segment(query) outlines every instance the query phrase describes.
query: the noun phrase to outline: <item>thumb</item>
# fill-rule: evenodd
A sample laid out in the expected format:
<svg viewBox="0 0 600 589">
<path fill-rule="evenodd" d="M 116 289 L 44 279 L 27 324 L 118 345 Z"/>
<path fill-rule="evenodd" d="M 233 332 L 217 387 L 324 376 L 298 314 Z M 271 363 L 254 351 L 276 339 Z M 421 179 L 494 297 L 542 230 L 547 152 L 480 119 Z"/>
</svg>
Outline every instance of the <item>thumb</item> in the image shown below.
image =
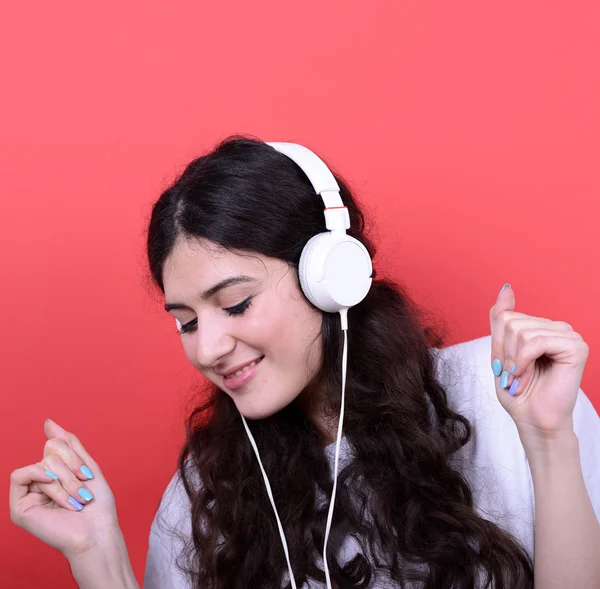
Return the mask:
<svg viewBox="0 0 600 589">
<path fill-rule="evenodd" d="M 44 432 L 48 439 L 57 438 L 68 443 L 67 437 L 69 433 L 63 428 L 58 424 L 51 419 L 46 417 L 44 424 Z"/>
<path fill-rule="evenodd" d="M 66 430 L 49 418 L 46 418 L 44 425 L 44 431 L 48 439 L 55 438 L 59 439 L 64 442 L 74 450 L 87 465 L 91 468 L 95 475 L 101 475 L 101 471 L 98 465 L 86 450 L 80 440 L 72 433 Z"/>
<path fill-rule="evenodd" d="M 508 282 L 502 288 L 493 307 L 490 310 L 490 323 L 493 333 L 493 329 L 496 319 L 500 312 L 508 310 L 509 311 L 514 311 L 515 307 L 515 295 L 511 286 Z"/>
</svg>

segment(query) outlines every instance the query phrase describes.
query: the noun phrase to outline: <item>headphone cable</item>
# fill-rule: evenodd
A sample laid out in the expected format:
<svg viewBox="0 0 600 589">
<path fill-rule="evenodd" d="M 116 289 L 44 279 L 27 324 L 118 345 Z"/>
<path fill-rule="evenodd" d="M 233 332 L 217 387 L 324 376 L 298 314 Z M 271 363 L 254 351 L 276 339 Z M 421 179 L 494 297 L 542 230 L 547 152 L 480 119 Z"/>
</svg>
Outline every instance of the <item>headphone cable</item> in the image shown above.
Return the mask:
<svg viewBox="0 0 600 589">
<path fill-rule="evenodd" d="M 324 572 L 326 577 L 327 589 L 332 589 L 326 552 L 333 516 L 337 486 L 337 482 L 339 462 L 339 453 L 342 433 L 345 404 L 345 392 L 347 365 L 348 330 L 347 317 L 347 308 L 340 311 L 341 324 L 344 337 L 342 359 L 342 387 L 340 411 L 335 451 L 334 470 L 334 477 L 332 495 L 329 507 L 324 540 L 323 555 Z M 284 532 L 275 504 L 270 484 L 262 463 L 256 443 L 244 416 L 240 413 L 246 432 L 258 461 L 265 484 L 268 496 L 275 515 L 290 577 L 291 589 L 297 589 L 290 561 L 288 548 Z"/>
</svg>

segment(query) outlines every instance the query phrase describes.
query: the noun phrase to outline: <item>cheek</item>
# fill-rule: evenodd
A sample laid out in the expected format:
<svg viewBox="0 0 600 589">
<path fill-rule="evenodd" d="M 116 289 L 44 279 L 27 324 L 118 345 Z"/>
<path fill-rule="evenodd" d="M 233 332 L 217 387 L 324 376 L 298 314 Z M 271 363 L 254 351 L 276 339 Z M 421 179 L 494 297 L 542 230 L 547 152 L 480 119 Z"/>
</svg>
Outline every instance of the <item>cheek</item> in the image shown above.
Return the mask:
<svg viewBox="0 0 600 589">
<path fill-rule="evenodd" d="M 310 306 L 299 293 L 295 296 L 283 299 L 278 296 L 266 298 L 261 302 L 260 308 L 256 308 L 252 320 L 244 331 L 248 336 L 247 343 L 279 355 L 284 351 L 295 355 L 305 356 L 307 346 L 320 334 L 322 314 Z"/>
<path fill-rule="evenodd" d="M 287 352 L 290 361 L 301 364 L 305 368 L 308 359 L 309 366 L 313 366 L 320 361 L 321 341 L 322 315 L 307 304 L 297 304 L 292 307 L 281 322 L 276 338 L 281 350 Z"/>
</svg>

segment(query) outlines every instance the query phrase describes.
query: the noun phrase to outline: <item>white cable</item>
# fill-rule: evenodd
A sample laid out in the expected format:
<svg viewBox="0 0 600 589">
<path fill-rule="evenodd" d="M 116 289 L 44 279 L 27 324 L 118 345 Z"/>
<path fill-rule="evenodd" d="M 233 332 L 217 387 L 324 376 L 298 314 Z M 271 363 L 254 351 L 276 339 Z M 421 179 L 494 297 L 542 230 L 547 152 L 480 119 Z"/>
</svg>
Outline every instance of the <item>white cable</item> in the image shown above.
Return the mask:
<svg viewBox="0 0 600 589">
<path fill-rule="evenodd" d="M 332 494 L 329 508 L 324 540 L 323 555 L 324 570 L 326 577 L 327 589 L 332 589 L 326 554 L 327 545 L 332 521 L 337 485 L 340 445 L 343 427 L 343 422 L 345 402 L 345 392 L 347 365 L 347 309 L 340 310 L 341 323 L 344 336 L 343 352 L 342 357 L 342 388 L 340 412 L 336 442 L 334 468 L 334 478 Z M 290 560 L 288 548 L 283 528 L 276 508 L 270 484 L 266 473 L 263 467 L 259 452 L 253 436 L 243 415 L 240 413 L 245 429 L 255 454 L 258 460 L 259 466 L 263 476 L 269 498 L 276 518 L 281 540 L 287 563 L 290 577 L 290 581 L 292 589 L 297 589 L 294 578 Z"/>
<path fill-rule="evenodd" d="M 260 468 L 265 482 L 268 496 L 275 514 L 281 539 L 287 563 L 290 576 L 290 581 L 292 589 L 297 589 L 294 578 L 290 560 L 288 548 L 283 529 L 275 504 L 268 478 L 262 464 L 257 446 L 251 432 L 243 415 L 240 413 L 245 429 L 259 463 Z"/>
<path fill-rule="evenodd" d="M 332 521 L 337 485 L 338 470 L 340 445 L 342 433 L 345 401 L 345 393 L 347 362 L 347 310 L 343 309 L 340 313 L 344 339 L 342 361 L 342 388 L 340 412 L 335 452 L 334 473 L 334 478 L 332 494 L 327 521 L 324 541 L 323 554 L 324 571 L 326 576 L 327 589 L 332 589 L 326 554 L 327 545 Z"/>
</svg>

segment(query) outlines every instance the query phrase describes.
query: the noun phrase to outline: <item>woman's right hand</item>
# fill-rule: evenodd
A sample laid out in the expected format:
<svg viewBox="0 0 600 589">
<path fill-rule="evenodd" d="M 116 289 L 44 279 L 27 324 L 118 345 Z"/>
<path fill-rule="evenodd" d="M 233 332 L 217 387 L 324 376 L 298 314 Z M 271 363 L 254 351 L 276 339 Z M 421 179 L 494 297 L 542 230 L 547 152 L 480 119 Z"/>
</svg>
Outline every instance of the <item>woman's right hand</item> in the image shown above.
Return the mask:
<svg viewBox="0 0 600 589">
<path fill-rule="evenodd" d="M 113 494 L 98 465 L 86 451 L 76 436 L 66 431 L 50 419 L 44 423 L 44 430 L 48 438 L 44 450 L 44 458 L 39 462 L 16 470 L 11 474 L 10 495 L 10 512 L 12 521 L 49 545 L 58 549 L 68 560 L 96 548 L 105 547 L 110 538 L 120 534 Z M 46 469 L 57 476 L 56 480 L 45 474 Z M 94 475 L 91 479 L 86 476 L 90 471 Z M 91 500 L 86 491 L 92 495 Z"/>
</svg>

